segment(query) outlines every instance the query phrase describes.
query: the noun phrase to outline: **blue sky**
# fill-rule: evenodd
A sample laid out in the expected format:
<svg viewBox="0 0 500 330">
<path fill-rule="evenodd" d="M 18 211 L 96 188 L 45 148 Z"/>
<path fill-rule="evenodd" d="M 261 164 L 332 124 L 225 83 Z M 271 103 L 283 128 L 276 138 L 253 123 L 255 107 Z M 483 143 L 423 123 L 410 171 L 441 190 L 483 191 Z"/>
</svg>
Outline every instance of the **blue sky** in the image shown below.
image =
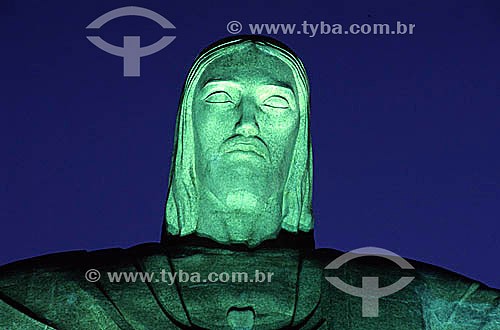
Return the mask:
<svg viewBox="0 0 500 330">
<path fill-rule="evenodd" d="M 462 2 L 389 1 L 379 4 L 367 1 L 326 2 L 322 5 L 303 2 L 201 3 L 150 1 L 49 1 L 2 1 L 0 8 L 2 38 L 1 121 L 2 166 L 0 263 L 61 251 L 123 247 L 159 240 L 174 136 L 175 114 L 185 76 L 195 56 L 210 43 L 228 35 L 226 24 L 234 19 L 242 23 L 243 33 L 250 33 L 248 24 L 267 23 L 364 24 L 401 22 L 415 24 L 414 35 L 388 35 L 278 34 L 272 36 L 289 45 L 304 61 L 311 84 L 311 123 L 314 157 L 313 207 L 316 223 L 316 246 L 348 250 L 371 245 L 388 249 L 401 255 L 447 268 L 495 287 L 500 287 L 498 255 L 500 251 L 500 159 L 498 151 L 500 117 L 499 110 L 500 5 L 494 1 Z M 124 78 L 122 59 L 99 50 L 87 40 L 86 25 L 107 11 L 134 4 L 156 11 L 177 27 L 166 32 L 177 38 L 163 50 L 141 60 L 141 77 Z M 160 26 L 146 18 L 124 16 L 108 23 L 94 34 L 120 47 L 124 35 L 141 36 L 141 45 L 151 44 L 166 34 Z"/>
</svg>

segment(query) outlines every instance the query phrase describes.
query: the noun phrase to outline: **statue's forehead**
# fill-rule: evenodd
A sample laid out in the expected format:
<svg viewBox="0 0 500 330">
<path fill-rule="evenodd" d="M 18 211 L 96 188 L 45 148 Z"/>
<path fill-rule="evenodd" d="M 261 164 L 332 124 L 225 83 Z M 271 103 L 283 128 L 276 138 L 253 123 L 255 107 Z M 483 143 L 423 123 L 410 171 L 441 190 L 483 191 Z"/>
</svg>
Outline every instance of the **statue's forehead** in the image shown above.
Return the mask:
<svg viewBox="0 0 500 330">
<path fill-rule="evenodd" d="M 259 84 L 270 84 L 287 85 L 296 90 L 296 85 L 295 78 L 292 69 L 280 57 L 260 49 L 255 44 L 250 44 L 243 47 L 228 48 L 220 50 L 221 54 L 204 68 L 197 86 L 203 86 L 208 80 L 229 80 Z"/>
</svg>

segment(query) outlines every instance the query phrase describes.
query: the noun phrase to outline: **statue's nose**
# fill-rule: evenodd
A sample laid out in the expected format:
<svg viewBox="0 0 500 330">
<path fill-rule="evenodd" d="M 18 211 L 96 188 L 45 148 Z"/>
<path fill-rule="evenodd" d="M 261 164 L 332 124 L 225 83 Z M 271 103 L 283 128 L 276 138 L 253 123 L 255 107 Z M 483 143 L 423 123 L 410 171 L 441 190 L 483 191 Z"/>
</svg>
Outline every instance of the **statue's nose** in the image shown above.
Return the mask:
<svg viewBox="0 0 500 330">
<path fill-rule="evenodd" d="M 239 121 L 236 126 L 236 133 L 244 136 L 249 137 L 258 135 L 259 131 L 259 126 L 256 120 L 256 114 L 258 110 L 258 107 L 255 101 L 247 99 L 243 99 L 239 106 L 241 112 L 241 116 Z"/>
</svg>

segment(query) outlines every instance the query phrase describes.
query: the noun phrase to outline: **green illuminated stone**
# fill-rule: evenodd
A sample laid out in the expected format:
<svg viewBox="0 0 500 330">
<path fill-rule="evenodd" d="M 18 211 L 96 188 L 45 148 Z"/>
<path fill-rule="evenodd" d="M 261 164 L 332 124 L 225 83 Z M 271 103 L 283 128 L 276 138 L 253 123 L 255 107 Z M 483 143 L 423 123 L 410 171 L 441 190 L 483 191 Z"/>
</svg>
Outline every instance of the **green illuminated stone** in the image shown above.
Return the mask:
<svg viewBox="0 0 500 330">
<path fill-rule="evenodd" d="M 193 233 L 223 243 L 244 243 L 250 246 L 256 246 L 264 240 L 276 238 L 281 229 L 293 232 L 311 230 L 313 226 L 311 211 L 312 156 L 309 132 L 309 88 L 304 68 L 301 62 L 285 48 L 256 39 L 242 41 L 231 40 L 208 50 L 198 57 L 189 74 L 181 99 L 177 120 L 177 139 L 166 211 L 167 230 L 169 234 L 183 236 Z"/>
<path fill-rule="evenodd" d="M 287 47 L 272 39 L 259 37 L 243 37 L 238 39 L 225 39 L 212 45 L 197 58 L 188 75 L 178 108 L 174 152 L 161 242 L 140 245 L 127 249 L 112 249 L 89 252 L 79 251 L 48 255 L 4 265 L 0 269 L 0 329 L 230 329 L 391 329 L 432 330 L 437 329 L 500 330 L 500 292 L 477 282 L 441 268 L 409 260 L 415 270 L 403 270 L 387 259 L 372 257 L 354 259 L 337 270 L 324 267 L 344 253 L 333 249 L 314 249 L 311 203 L 312 181 L 312 154 L 309 125 L 309 87 L 303 64 Z M 377 277 L 381 288 L 390 285 L 404 276 L 415 278 L 406 288 L 379 300 L 379 317 L 362 317 L 362 300 L 333 287 L 324 277 L 337 277 L 349 285 L 361 287 L 364 277 Z M 109 274 L 139 274 L 155 275 L 152 281 L 110 281 Z M 247 274 L 252 281 L 204 281 L 210 274 Z M 160 274 L 197 274 L 196 281 L 184 281 L 181 276 L 171 281 Z M 101 275 L 100 281 L 90 282 L 84 277 L 89 269 L 97 269 Z M 270 280 L 260 278 L 264 272 Z"/>
<path fill-rule="evenodd" d="M 286 180 L 297 134 L 300 110 L 295 97 L 295 82 L 291 71 L 281 60 L 258 49 L 255 44 L 250 43 L 244 48 L 233 46 L 236 50 L 229 48 L 223 56 L 216 59 L 206 67 L 196 85 L 192 107 L 195 157 L 195 173 L 199 194 L 200 204 L 196 230 L 197 234 L 209 237 L 223 243 L 248 242 L 252 245 L 260 243 L 263 239 L 276 237 L 282 222 L 281 210 L 284 184 Z"/>
</svg>

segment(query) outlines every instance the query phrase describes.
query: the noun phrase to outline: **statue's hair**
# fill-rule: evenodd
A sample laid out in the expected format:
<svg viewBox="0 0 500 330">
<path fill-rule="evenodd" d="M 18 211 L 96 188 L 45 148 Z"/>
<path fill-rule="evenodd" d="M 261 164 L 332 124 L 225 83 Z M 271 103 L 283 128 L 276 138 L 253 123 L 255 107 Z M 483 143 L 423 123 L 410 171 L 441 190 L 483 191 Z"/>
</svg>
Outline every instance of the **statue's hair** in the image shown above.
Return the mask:
<svg viewBox="0 0 500 330">
<path fill-rule="evenodd" d="M 169 179 L 169 183 L 162 240 L 168 235 L 183 236 L 190 234 L 196 231 L 199 216 L 198 207 L 199 200 L 195 170 L 194 136 L 192 118 L 192 107 L 195 88 L 203 72 L 210 63 L 231 51 L 237 51 L 250 44 L 254 45 L 260 50 L 277 57 L 289 66 L 293 73 L 297 86 L 299 109 L 299 127 L 287 180 L 284 186 L 282 209 L 282 228 L 290 232 L 309 231 L 313 229 L 313 221 L 311 205 L 312 195 L 312 149 L 309 124 L 310 108 L 309 85 L 305 69 L 301 61 L 287 46 L 272 38 L 257 36 L 238 36 L 240 37 L 223 39 L 207 47 L 196 59 L 187 76 L 179 102 L 177 114 L 175 139 Z"/>
</svg>

